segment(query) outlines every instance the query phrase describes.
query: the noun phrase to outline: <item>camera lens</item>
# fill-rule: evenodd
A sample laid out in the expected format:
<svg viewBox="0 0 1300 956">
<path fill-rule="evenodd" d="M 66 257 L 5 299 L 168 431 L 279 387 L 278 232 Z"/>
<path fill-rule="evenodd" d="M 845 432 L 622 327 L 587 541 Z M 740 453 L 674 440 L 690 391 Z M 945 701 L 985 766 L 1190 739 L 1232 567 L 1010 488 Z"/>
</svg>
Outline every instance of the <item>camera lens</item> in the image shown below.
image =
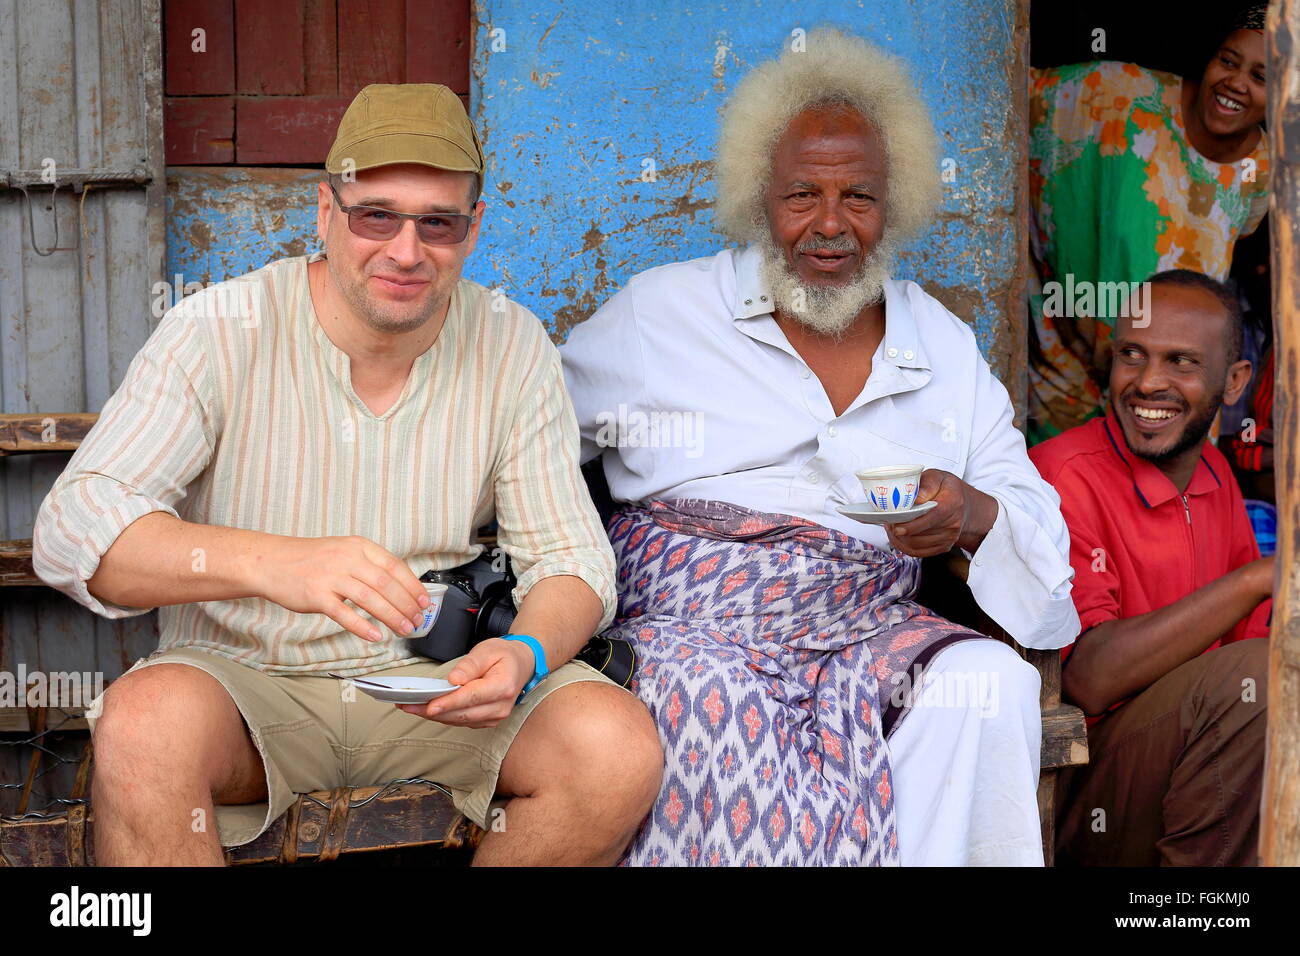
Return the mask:
<svg viewBox="0 0 1300 956">
<path fill-rule="evenodd" d="M 509 633 L 516 615 L 513 607 L 499 603 L 484 604 L 479 613 L 480 626 L 485 637 L 495 637 Z"/>
</svg>

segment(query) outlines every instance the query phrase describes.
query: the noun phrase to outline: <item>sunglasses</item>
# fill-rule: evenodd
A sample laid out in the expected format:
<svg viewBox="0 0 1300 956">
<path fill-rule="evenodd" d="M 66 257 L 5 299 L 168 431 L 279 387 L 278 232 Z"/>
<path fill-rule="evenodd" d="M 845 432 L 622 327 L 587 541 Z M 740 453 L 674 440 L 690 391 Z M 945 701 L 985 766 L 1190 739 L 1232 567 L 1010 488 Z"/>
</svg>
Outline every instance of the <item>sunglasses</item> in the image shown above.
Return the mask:
<svg viewBox="0 0 1300 956">
<path fill-rule="evenodd" d="M 419 214 L 401 213 L 380 207 L 361 205 L 344 205 L 335 187 L 331 182 L 330 187 L 338 206 L 347 216 L 350 231 L 361 238 L 378 241 L 393 239 L 401 229 L 405 220 L 414 220 L 418 237 L 426 244 L 439 245 L 457 244 L 464 241 L 474 217 L 462 214 L 446 213 Z"/>
</svg>

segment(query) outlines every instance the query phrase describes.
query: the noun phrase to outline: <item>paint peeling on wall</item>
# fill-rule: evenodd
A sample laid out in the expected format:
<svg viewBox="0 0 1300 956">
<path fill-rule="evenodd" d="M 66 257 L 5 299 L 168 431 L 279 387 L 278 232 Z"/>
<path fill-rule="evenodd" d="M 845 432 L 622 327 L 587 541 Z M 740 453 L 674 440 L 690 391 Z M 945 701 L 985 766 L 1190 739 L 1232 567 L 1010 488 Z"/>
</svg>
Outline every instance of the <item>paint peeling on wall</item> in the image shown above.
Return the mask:
<svg viewBox="0 0 1300 956">
<path fill-rule="evenodd" d="M 185 283 L 218 281 L 254 270 L 275 259 L 305 254 L 318 248 L 315 232 L 316 186 L 324 174 L 319 170 L 222 167 L 169 167 L 168 175 L 167 244 L 167 282 L 181 274 Z"/>
<path fill-rule="evenodd" d="M 909 0 L 867 3 L 702 0 L 692 4 L 627 7 L 562 0 L 483 0 L 478 4 L 472 98 L 489 165 L 485 195 L 489 208 L 473 272 L 534 310 L 560 341 L 633 274 L 667 262 L 714 254 L 724 243 L 713 231 L 711 162 L 719 109 L 744 72 L 781 52 L 794 33 L 828 23 L 865 36 L 907 60 L 937 123 L 948 175 L 943 212 L 931 230 L 902 255 L 900 275 L 920 281 L 976 328 L 978 339 L 1000 375 L 1011 358 L 1006 307 L 1019 260 L 1017 238 L 1019 157 L 1012 144 L 1018 125 L 1009 77 L 1016 75 L 1017 0 L 940 3 Z"/>
</svg>

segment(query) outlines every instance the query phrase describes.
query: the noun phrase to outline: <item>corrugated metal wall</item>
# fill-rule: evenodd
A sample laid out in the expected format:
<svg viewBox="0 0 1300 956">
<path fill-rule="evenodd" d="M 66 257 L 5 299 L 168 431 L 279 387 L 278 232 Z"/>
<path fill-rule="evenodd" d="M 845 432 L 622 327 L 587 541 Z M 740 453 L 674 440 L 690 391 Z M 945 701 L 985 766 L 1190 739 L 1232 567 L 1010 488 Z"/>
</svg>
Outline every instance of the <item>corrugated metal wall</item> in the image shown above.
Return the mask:
<svg viewBox="0 0 1300 956">
<path fill-rule="evenodd" d="M 9 413 L 98 411 L 123 378 L 130 361 L 156 325 L 150 309 L 153 285 L 162 278 L 164 257 L 160 21 L 159 0 L 64 0 L 60 2 L 0 1 L 0 408 Z M 0 588 L 0 670 L 100 670 L 110 677 L 157 646 L 154 615 L 119 623 L 103 621 L 51 591 Z M 29 538 L 36 511 L 69 456 L 49 454 L 0 458 L 0 538 Z M 38 180 L 51 159 L 59 188 L 53 195 L 49 185 L 30 186 L 32 228 L 21 190 L 4 185 Z M 146 183 L 128 186 L 94 183 L 94 179 L 117 173 L 139 175 Z M 93 180 L 85 192 L 75 193 L 68 181 L 88 174 Z M 55 244 L 55 220 L 60 251 L 40 255 Z"/>
</svg>

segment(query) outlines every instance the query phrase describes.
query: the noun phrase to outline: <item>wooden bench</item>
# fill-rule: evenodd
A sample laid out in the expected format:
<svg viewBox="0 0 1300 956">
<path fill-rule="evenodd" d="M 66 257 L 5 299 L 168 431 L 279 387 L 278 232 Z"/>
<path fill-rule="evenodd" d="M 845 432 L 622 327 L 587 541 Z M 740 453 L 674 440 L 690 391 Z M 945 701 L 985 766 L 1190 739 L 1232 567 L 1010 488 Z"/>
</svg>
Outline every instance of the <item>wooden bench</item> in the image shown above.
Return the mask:
<svg viewBox="0 0 1300 956">
<path fill-rule="evenodd" d="M 343 855 L 417 847 L 437 847 L 466 860 L 483 832 L 454 809 L 448 792 L 431 781 L 404 780 L 381 787 L 350 788 L 300 795 L 298 801 L 258 839 L 225 852 L 230 864 L 292 864 L 308 860 L 331 861 Z M 1047 864 L 1053 862 L 1055 781 L 1058 769 L 1087 762 L 1087 735 L 1082 711 L 1060 701 L 1060 652 L 1026 650 L 1013 643 L 978 608 L 965 585 L 967 567 L 962 559 L 949 556 L 926 560 L 920 602 L 952 620 L 1009 642 L 1040 671 L 1043 724 L 1042 765 L 1038 794 Z M 87 799 L 94 752 L 87 740 L 70 800 L 84 800 L 55 815 L 0 822 L 0 865 L 93 865 L 93 816 Z M 74 450 L 98 416 L 87 414 L 62 415 L 0 415 L 0 456 Z M 32 568 L 31 540 L 0 541 L 0 588 L 44 587 Z M 0 731 L 40 732 L 47 720 L 46 708 L 0 709 Z M 599 466 L 583 469 L 598 509 L 607 518 L 613 507 Z M 85 722 L 74 713 L 63 729 L 85 728 Z M 28 791 L 40 759 L 35 752 L 28 777 Z"/>
<path fill-rule="evenodd" d="M 286 865 L 310 861 L 329 862 L 345 854 L 425 848 L 446 850 L 456 863 L 467 863 L 483 833 L 454 808 L 447 790 L 427 781 L 401 780 L 382 786 L 347 788 L 301 795 L 295 805 L 253 842 L 224 851 L 229 865 L 257 864 Z M 94 866 L 93 817 L 88 802 L 70 807 L 66 813 L 50 818 L 0 824 L 0 866 Z"/>
</svg>

